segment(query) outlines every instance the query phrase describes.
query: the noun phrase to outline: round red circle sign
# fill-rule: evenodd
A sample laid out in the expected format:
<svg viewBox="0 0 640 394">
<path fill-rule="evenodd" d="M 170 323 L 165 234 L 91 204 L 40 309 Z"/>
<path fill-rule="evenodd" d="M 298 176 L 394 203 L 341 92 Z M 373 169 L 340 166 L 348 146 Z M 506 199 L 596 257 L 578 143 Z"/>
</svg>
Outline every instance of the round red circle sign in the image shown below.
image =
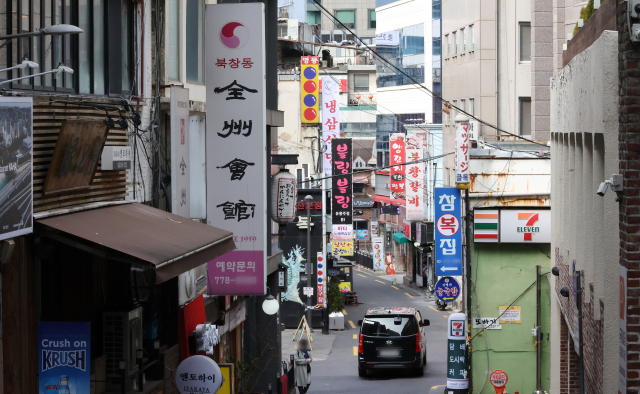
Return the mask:
<svg viewBox="0 0 640 394">
<path fill-rule="evenodd" d="M 508 381 L 508 377 L 506 373 L 502 370 L 496 370 L 492 372 L 490 376 L 490 380 L 492 385 L 497 388 L 501 388 L 505 386 Z"/>
</svg>

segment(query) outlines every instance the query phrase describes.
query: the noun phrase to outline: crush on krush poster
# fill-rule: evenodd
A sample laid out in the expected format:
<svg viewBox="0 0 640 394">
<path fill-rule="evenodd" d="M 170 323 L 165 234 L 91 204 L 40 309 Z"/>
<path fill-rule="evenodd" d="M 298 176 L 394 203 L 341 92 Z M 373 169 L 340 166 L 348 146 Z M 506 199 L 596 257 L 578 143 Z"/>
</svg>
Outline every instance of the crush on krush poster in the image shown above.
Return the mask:
<svg viewBox="0 0 640 394">
<path fill-rule="evenodd" d="M 6 239 L 32 232 L 33 208 L 33 149 L 32 98 L 0 97 L 0 240 Z"/>
<path fill-rule="evenodd" d="M 40 322 L 38 331 L 39 337 L 38 347 L 39 351 L 39 394 L 82 394 L 90 392 L 90 363 L 91 327 L 89 322 Z"/>
</svg>

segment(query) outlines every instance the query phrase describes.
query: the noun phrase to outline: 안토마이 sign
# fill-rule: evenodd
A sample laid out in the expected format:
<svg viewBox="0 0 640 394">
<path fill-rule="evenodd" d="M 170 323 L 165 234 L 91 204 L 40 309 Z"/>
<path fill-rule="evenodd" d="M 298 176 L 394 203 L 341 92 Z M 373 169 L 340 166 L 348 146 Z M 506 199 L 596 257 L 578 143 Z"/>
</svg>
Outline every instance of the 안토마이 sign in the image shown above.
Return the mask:
<svg viewBox="0 0 640 394">
<path fill-rule="evenodd" d="M 179 365 L 175 373 L 175 379 L 176 387 L 181 394 L 212 393 L 216 393 L 220 388 L 224 381 L 220 368 L 214 360 L 208 357 L 200 355 L 194 355 L 183 360 Z"/>
<path fill-rule="evenodd" d="M 39 366 L 38 370 L 39 384 L 39 394 L 62 393 L 90 393 L 91 326 L 89 322 L 39 322 L 38 339 Z"/>
<path fill-rule="evenodd" d="M 261 2 L 240 4 L 215 4 L 206 6 L 206 44 L 207 114 L 206 130 L 207 224 L 232 232 L 237 249 L 223 255 L 208 263 L 209 282 L 208 295 L 261 295 L 266 293 L 267 179 L 265 175 L 267 141 L 266 136 L 266 92 L 264 6 Z"/>
<path fill-rule="evenodd" d="M 500 213 L 500 243 L 550 243 L 551 239 L 551 211 L 548 209 L 544 210 L 526 209 L 503 209 Z"/>
</svg>

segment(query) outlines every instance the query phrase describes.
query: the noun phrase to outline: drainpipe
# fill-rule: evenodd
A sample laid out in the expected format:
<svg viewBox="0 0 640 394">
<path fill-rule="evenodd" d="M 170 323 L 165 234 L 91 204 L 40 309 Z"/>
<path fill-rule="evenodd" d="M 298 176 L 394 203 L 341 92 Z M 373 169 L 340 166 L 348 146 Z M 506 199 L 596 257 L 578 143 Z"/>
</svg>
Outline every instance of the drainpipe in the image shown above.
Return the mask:
<svg viewBox="0 0 640 394">
<path fill-rule="evenodd" d="M 541 383 L 541 359 L 542 339 L 541 324 L 542 320 L 541 315 L 541 285 L 540 281 L 541 271 L 541 266 L 537 264 L 536 269 L 537 276 L 536 285 L 537 289 L 536 298 L 537 307 L 536 314 L 536 389 L 533 394 L 543 394 Z"/>
</svg>

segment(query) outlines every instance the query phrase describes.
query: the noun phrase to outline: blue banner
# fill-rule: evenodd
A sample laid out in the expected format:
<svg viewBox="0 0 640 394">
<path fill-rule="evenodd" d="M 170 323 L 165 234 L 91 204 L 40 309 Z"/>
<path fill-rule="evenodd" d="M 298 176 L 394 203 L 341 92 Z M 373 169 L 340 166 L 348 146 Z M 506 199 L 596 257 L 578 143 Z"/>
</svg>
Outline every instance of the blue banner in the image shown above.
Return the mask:
<svg viewBox="0 0 640 394">
<path fill-rule="evenodd" d="M 89 322 L 39 322 L 39 394 L 81 394 L 90 392 L 90 363 L 91 327 Z"/>
<path fill-rule="evenodd" d="M 461 219 L 461 195 L 460 190 L 454 187 L 441 187 L 435 189 L 435 195 L 434 199 L 436 224 L 435 238 L 436 276 L 462 276 L 462 237 L 463 227 Z"/>
</svg>

